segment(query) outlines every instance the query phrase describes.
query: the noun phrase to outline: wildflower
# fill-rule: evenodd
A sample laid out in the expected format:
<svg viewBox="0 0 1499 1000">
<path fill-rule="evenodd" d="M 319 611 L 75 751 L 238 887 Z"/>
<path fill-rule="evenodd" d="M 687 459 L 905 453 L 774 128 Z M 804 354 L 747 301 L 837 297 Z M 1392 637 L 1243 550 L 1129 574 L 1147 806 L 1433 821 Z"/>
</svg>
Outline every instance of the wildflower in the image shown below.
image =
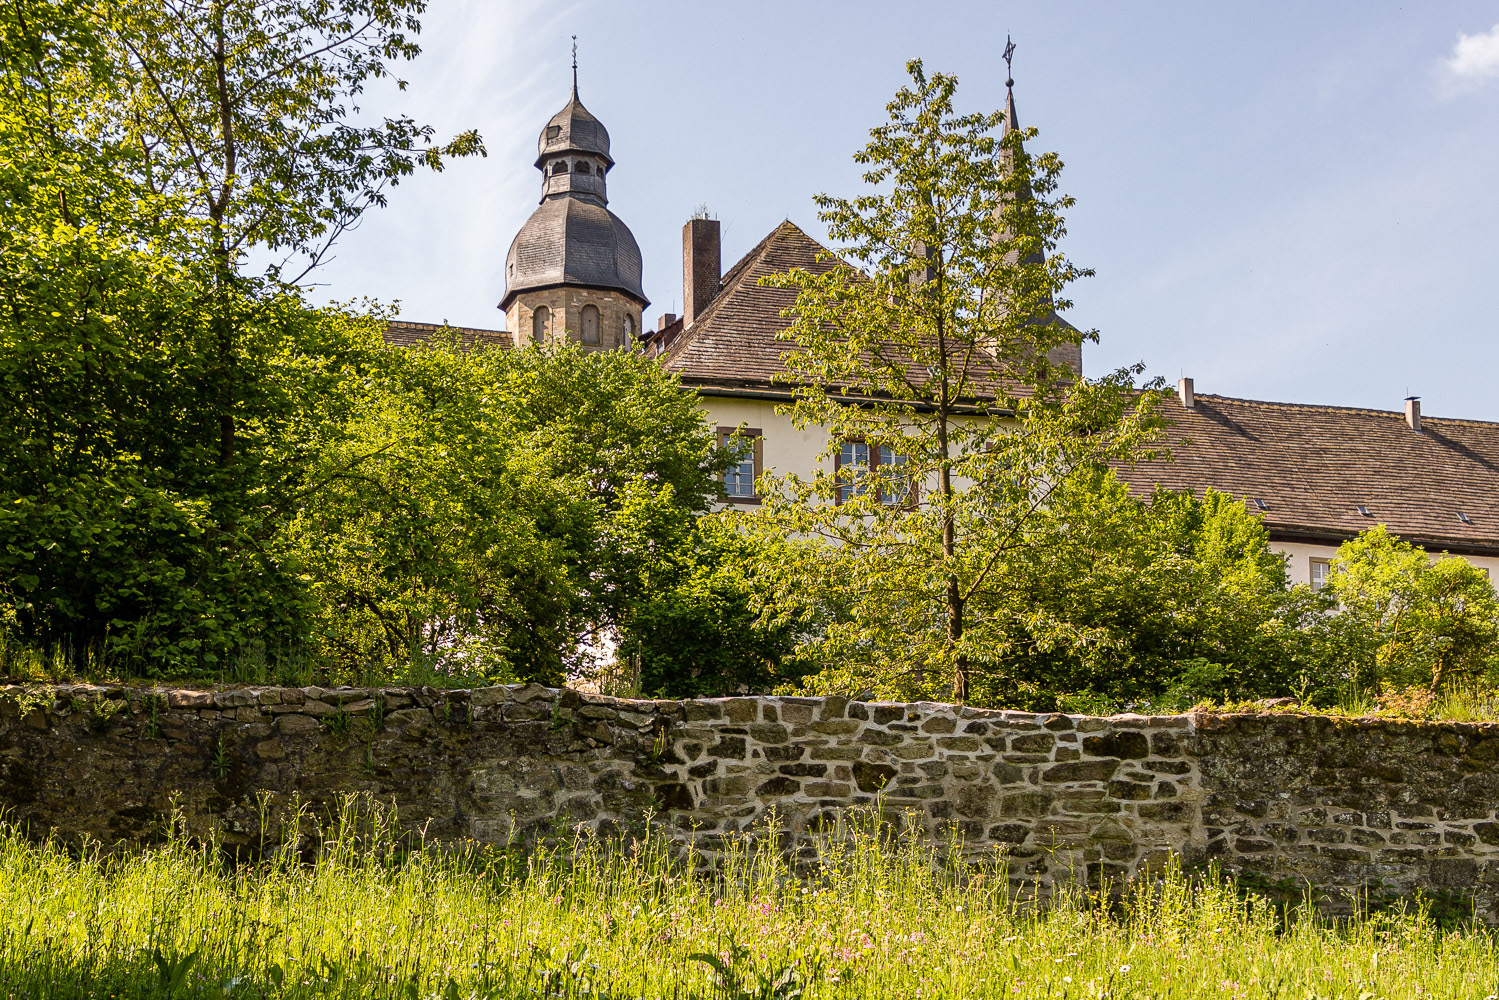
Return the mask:
<svg viewBox="0 0 1499 1000">
<path fill-rule="evenodd" d="M 1131 966 L 1127 964 L 1126 965 L 1122 965 L 1119 969 L 1120 974 L 1126 974 L 1131 970 Z"/>
</svg>

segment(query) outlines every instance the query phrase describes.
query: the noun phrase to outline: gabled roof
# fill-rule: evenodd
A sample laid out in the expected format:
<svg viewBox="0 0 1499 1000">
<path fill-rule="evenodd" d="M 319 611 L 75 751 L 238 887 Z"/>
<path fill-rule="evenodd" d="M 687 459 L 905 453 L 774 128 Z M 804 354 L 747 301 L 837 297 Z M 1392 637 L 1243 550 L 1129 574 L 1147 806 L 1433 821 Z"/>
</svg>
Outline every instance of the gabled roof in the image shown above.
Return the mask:
<svg viewBox="0 0 1499 1000">
<path fill-rule="evenodd" d="M 1381 522 L 1393 533 L 1430 548 L 1472 553 L 1499 552 L 1499 423 L 1422 417 L 1421 432 L 1412 431 L 1401 412 L 1246 400 L 1212 395 L 1197 395 L 1190 410 L 1169 399 L 1163 403 L 1163 415 L 1173 423 L 1163 441 L 1171 447 L 1173 462 L 1155 461 L 1116 471 L 1137 495 L 1157 486 L 1199 492 L 1211 487 L 1244 498 L 1251 512 L 1261 514 L 1273 537 L 1337 542 Z"/>
<path fill-rule="evenodd" d="M 797 268 L 821 275 L 839 265 L 838 259 L 826 255 L 831 252 L 790 221 L 783 222 L 726 273 L 715 296 L 691 326 L 684 329 L 680 319 L 647 337 L 650 347 L 684 383 L 702 391 L 723 390 L 790 395 L 791 385 L 772 382 L 773 377 L 785 373 L 784 359 L 796 346 L 776 337 L 794 322 L 782 314 L 796 303 L 797 289 L 760 287 L 759 278 Z M 1005 378 L 993 356 L 980 352 L 967 362 L 975 379 Z M 1075 371 L 1081 367 L 1079 345 L 1065 343 L 1051 353 L 1052 361 L 1067 364 Z M 1028 396 L 1030 389 L 1005 379 L 1012 393 Z M 1070 332 L 1076 330 L 1059 317 L 1052 318 Z M 991 388 L 975 389 L 987 396 Z"/>
<path fill-rule="evenodd" d="M 438 334 L 445 332 L 459 334 L 460 347 L 467 348 L 482 345 L 508 348 L 512 346 L 510 335 L 505 331 L 395 320 L 388 323 L 382 336 L 387 346 L 410 347 L 425 343 Z"/>
<path fill-rule="evenodd" d="M 776 335 L 792 322 L 781 315 L 796 302 L 797 290 L 759 287 L 759 278 L 799 267 L 814 273 L 825 273 L 836 264 L 817 259 L 826 249 L 789 220 L 780 224 L 725 274 L 713 299 L 688 330 L 680 330 L 680 321 L 653 335 L 668 368 L 690 385 L 710 384 L 722 387 L 770 388 L 772 376 L 784 371 L 782 359 L 792 346 L 776 339 Z"/>
</svg>

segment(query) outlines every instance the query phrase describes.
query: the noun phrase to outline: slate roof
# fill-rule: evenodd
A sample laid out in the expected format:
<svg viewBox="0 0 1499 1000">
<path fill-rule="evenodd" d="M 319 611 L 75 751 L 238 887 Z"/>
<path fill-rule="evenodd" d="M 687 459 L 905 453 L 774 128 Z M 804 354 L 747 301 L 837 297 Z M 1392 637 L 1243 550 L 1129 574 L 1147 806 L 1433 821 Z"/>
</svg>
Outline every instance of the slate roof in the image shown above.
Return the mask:
<svg viewBox="0 0 1499 1000">
<path fill-rule="evenodd" d="M 1161 411 L 1173 424 L 1166 435 L 1174 461 L 1144 463 L 1117 472 L 1137 495 L 1157 485 L 1200 492 L 1211 487 L 1243 497 L 1251 512 L 1260 513 L 1274 538 L 1337 542 L 1380 522 L 1396 534 L 1429 548 L 1472 553 L 1499 553 L 1499 423 L 1422 417 L 1420 434 L 1410 429 L 1402 412 L 1257 401 L 1197 394 L 1191 411 L 1168 398 Z M 1262 500 L 1268 509 L 1261 511 L 1253 500 Z"/>
<path fill-rule="evenodd" d="M 506 271 L 507 289 L 500 308 L 506 308 L 513 297 L 521 291 L 566 285 L 621 290 L 648 306 L 642 287 L 642 257 L 637 243 L 627 225 L 594 197 L 573 192 L 546 197 L 516 235 L 507 254 Z"/>
<path fill-rule="evenodd" d="M 680 319 L 649 339 L 664 360 L 667 368 L 677 373 L 687 385 L 711 384 L 731 388 L 770 388 L 772 376 L 783 370 L 782 359 L 791 346 L 776 339 L 776 333 L 790 324 L 780 313 L 796 302 L 797 290 L 759 287 L 759 278 L 799 267 L 814 273 L 824 273 L 835 265 L 817 260 L 824 248 L 789 220 L 780 224 L 723 276 L 718 292 L 688 330 L 682 331 Z"/>
<path fill-rule="evenodd" d="M 551 118 L 538 137 L 538 157 L 536 165 L 540 167 L 547 156 L 567 152 L 587 152 L 599 155 L 612 165 L 613 161 L 610 155 L 610 140 L 607 130 L 599 120 L 581 104 L 575 87 L 568 105 Z M 554 135 L 550 134 L 553 127 L 559 131 Z"/>
<path fill-rule="evenodd" d="M 454 331 L 459 334 L 461 347 L 468 348 L 481 345 L 509 348 L 512 344 L 509 333 L 503 331 L 396 320 L 388 323 L 383 334 L 384 341 L 388 346 L 409 347 L 425 343 L 440 331 Z"/>
</svg>

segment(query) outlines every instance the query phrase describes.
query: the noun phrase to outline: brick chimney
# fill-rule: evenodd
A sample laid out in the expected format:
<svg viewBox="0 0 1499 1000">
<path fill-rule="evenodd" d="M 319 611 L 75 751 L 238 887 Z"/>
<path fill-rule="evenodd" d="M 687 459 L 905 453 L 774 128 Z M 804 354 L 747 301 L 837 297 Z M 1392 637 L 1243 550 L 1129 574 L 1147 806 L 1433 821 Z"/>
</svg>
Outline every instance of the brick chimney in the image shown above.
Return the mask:
<svg viewBox="0 0 1499 1000">
<path fill-rule="evenodd" d="M 721 254 L 720 225 L 718 220 L 707 218 L 705 212 L 699 212 L 683 226 L 683 328 L 690 327 L 716 294 L 721 276 Z"/>
<path fill-rule="evenodd" d="M 1195 408 L 1195 403 L 1194 380 L 1188 377 L 1179 378 L 1178 385 L 1178 395 L 1182 405 L 1186 409 L 1191 409 Z"/>
<path fill-rule="evenodd" d="M 1417 433 L 1421 433 L 1421 420 L 1420 397 L 1416 396 L 1410 396 L 1405 399 L 1405 418 L 1410 429 Z"/>
</svg>

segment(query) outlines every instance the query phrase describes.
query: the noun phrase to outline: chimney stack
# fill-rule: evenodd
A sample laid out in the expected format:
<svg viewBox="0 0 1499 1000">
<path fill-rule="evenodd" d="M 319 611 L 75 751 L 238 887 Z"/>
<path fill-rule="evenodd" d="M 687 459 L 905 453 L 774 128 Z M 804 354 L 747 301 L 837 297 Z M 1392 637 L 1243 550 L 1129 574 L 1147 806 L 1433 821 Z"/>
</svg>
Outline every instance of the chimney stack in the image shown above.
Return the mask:
<svg viewBox="0 0 1499 1000">
<path fill-rule="evenodd" d="M 656 329 L 659 332 L 669 326 L 676 321 L 677 317 L 674 313 L 662 313 L 658 318 Z"/>
<path fill-rule="evenodd" d="M 1421 420 L 1420 397 L 1416 396 L 1410 396 L 1405 399 L 1405 418 L 1410 429 L 1417 433 L 1421 433 Z"/>
<path fill-rule="evenodd" d="M 1192 378 L 1186 377 L 1181 377 L 1178 382 L 1178 395 L 1182 405 L 1186 409 L 1191 409 L 1195 408 L 1195 403 L 1194 382 Z"/>
<path fill-rule="evenodd" d="M 721 276 L 721 257 L 720 224 L 718 220 L 707 218 L 706 211 L 700 210 L 683 227 L 683 329 L 690 327 L 716 294 Z"/>
</svg>

